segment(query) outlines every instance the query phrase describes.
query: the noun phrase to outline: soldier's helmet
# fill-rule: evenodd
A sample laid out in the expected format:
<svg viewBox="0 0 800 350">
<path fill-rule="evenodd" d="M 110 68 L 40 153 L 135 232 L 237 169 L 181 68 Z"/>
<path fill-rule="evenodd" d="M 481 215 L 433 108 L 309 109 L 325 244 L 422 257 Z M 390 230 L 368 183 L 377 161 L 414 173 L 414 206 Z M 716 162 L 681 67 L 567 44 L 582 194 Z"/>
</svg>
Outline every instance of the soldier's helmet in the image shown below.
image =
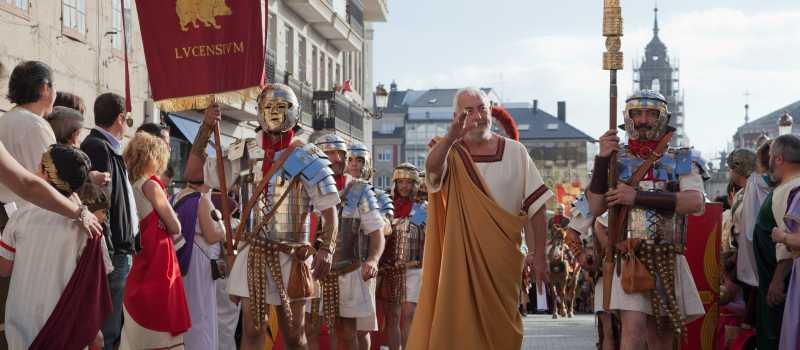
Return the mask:
<svg viewBox="0 0 800 350">
<path fill-rule="evenodd" d="M 347 153 L 347 145 L 345 140 L 341 137 L 335 134 L 326 134 L 319 137 L 315 142 L 318 148 L 324 152 L 333 151 L 343 152 Z"/>
<path fill-rule="evenodd" d="M 361 179 L 369 181 L 372 175 L 371 157 L 371 153 L 367 147 L 367 146 L 362 143 L 357 142 L 350 145 L 347 150 L 347 154 L 348 158 L 359 158 L 363 159 L 363 166 L 361 170 Z"/>
<path fill-rule="evenodd" d="M 289 86 L 282 84 L 268 84 L 262 91 L 257 100 L 258 104 L 258 121 L 262 129 L 266 132 L 271 132 L 275 133 L 288 131 L 297 125 L 300 117 L 301 107 L 297 98 L 294 92 Z"/>
<path fill-rule="evenodd" d="M 625 130 L 629 138 L 637 140 L 648 140 L 655 141 L 660 140 L 662 136 L 668 132 L 670 115 L 666 98 L 658 92 L 651 90 L 639 90 L 627 98 L 624 114 Z M 631 110 L 646 109 L 658 111 L 659 115 L 657 121 L 656 126 L 648 132 L 643 134 L 636 129 L 635 124 L 630 114 Z"/>
<path fill-rule="evenodd" d="M 411 198 L 416 198 L 417 193 L 419 189 L 420 183 L 419 171 L 417 167 L 410 163 L 401 163 L 395 168 L 392 181 L 394 188 L 392 192 L 394 194 L 396 194 L 397 181 L 404 179 L 410 180 L 413 182 L 414 186 L 412 191 Z"/>
</svg>

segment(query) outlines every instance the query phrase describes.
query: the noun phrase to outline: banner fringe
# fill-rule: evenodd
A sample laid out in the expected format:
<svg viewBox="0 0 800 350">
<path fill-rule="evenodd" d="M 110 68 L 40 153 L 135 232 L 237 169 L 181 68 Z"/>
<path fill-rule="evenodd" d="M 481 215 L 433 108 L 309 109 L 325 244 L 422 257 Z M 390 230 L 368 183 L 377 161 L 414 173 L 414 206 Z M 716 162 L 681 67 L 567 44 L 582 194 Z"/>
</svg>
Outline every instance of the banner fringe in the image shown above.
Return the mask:
<svg viewBox="0 0 800 350">
<path fill-rule="evenodd" d="M 256 99 L 262 91 L 262 87 L 256 86 L 249 88 L 238 90 L 214 94 L 208 94 L 193 96 L 173 98 L 161 100 L 155 102 L 156 106 L 162 111 L 167 112 L 176 112 L 190 110 L 198 110 L 207 108 L 213 102 L 222 103 L 233 106 L 242 106 L 245 102 Z"/>
</svg>

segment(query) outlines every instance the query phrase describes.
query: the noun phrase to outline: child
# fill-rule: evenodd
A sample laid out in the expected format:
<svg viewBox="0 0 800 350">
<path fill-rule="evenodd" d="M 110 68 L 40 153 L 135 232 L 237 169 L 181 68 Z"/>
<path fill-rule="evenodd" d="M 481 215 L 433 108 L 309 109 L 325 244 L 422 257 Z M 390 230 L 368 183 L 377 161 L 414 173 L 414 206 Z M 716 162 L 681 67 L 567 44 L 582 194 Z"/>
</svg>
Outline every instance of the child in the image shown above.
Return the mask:
<svg viewBox="0 0 800 350">
<path fill-rule="evenodd" d="M 131 180 L 139 219 L 141 250 L 134 258 L 132 266 L 126 285 L 124 299 L 124 324 L 122 332 L 120 349 L 183 349 L 183 334 L 190 328 L 191 322 L 173 240 L 181 236 L 181 226 L 167 198 L 164 186 L 158 176 L 163 173 L 169 160 L 170 152 L 168 145 L 161 139 L 139 131 L 129 143 L 123 154 Z"/>
<path fill-rule="evenodd" d="M 5 330 L 9 349 L 35 349 L 48 348 L 68 349 L 83 348 L 89 345 L 102 345 L 102 336 L 99 332 L 103 321 L 112 309 L 106 276 L 111 270 L 111 263 L 102 237 L 88 238 L 79 222 L 32 205 L 27 204 L 14 213 L 3 234 L 0 244 L 0 275 L 12 277 L 7 301 Z M 43 154 L 39 175 L 66 197 L 72 197 L 87 181 L 90 166 L 88 157 L 78 149 L 65 145 L 53 145 Z M 83 215 L 91 215 L 87 209 Z"/>
</svg>

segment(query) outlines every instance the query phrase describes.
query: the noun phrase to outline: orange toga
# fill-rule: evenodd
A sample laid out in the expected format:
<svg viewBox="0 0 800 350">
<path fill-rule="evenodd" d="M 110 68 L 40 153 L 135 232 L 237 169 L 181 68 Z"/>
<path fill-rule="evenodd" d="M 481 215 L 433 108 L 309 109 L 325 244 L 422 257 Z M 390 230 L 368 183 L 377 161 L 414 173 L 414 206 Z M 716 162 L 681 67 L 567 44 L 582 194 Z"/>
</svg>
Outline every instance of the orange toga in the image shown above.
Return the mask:
<svg viewBox="0 0 800 350">
<path fill-rule="evenodd" d="M 466 148 L 458 143 L 453 145 L 447 159 L 447 172 L 442 183 L 441 191 L 430 193 L 429 215 L 424 255 L 422 290 L 408 340 L 408 348 L 413 350 L 426 349 L 519 349 L 522 343 L 523 327 L 518 308 L 524 257 L 520 249 L 522 238 L 521 232 L 527 217 L 511 213 L 497 204 Z"/>
</svg>

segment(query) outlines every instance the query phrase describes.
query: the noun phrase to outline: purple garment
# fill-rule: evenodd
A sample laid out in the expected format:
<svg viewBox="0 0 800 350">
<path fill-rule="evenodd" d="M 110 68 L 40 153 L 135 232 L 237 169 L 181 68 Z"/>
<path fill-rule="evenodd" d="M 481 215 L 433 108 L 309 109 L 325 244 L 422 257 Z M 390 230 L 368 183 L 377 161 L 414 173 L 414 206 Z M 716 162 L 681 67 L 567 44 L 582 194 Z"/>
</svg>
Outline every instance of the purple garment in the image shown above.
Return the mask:
<svg viewBox="0 0 800 350">
<path fill-rule="evenodd" d="M 793 264 L 792 274 L 787 293 L 785 306 L 784 310 L 780 336 L 780 350 L 800 350 L 800 258 L 795 258 Z"/>
<path fill-rule="evenodd" d="M 176 253 L 180 268 L 181 274 L 185 276 L 189 269 L 194 245 L 194 239 L 196 231 L 197 213 L 201 196 L 200 192 L 194 192 L 185 196 L 173 204 L 174 209 L 181 225 L 181 231 L 186 243 Z"/>
<path fill-rule="evenodd" d="M 800 187 L 799 187 L 792 190 L 789 195 L 788 199 L 789 205 L 787 206 L 787 210 L 786 214 L 784 218 L 784 222 L 788 230 L 788 233 L 800 233 L 800 196 L 796 195 L 800 192 Z"/>
<path fill-rule="evenodd" d="M 795 258 L 793 262 L 792 273 L 786 298 L 781 329 L 780 344 L 779 350 L 800 350 L 800 258 Z M 784 219 L 789 234 L 800 234 L 800 198 L 797 194 L 800 190 L 800 188 L 794 190 L 790 193 L 789 200 L 790 204 Z"/>
</svg>

